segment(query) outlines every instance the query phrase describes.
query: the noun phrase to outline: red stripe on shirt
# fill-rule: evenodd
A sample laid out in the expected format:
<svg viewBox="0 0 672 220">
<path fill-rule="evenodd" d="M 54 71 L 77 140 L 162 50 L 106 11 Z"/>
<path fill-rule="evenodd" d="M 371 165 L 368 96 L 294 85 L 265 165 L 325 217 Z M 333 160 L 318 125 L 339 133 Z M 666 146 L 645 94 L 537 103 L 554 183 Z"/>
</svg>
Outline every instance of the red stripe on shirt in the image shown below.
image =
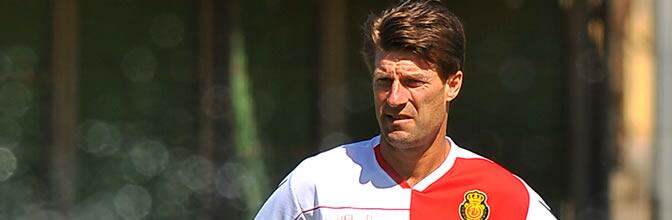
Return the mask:
<svg viewBox="0 0 672 220">
<path fill-rule="evenodd" d="M 407 183 L 405 179 L 401 178 L 398 174 L 385 160 L 382 155 L 380 151 L 380 145 L 377 145 L 374 149 L 375 156 L 376 160 L 381 167 L 393 180 L 399 184 L 402 188 L 409 189 L 411 188 Z"/>
<path fill-rule="evenodd" d="M 486 194 L 487 198 L 485 202 L 489 210 L 487 219 L 492 220 L 526 219 L 529 203 L 529 195 L 524 184 L 512 174 L 492 161 L 478 158 L 457 158 L 452 168 L 435 182 L 422 191 L 413 190 L 411 194 L 410 220 L 424 220 L 435 219 L 439 216 L 443 219 L 460 219 L 460 208 L 465 201 L 465 193 L 473 190 L 477 190 Z"/>
</svg>

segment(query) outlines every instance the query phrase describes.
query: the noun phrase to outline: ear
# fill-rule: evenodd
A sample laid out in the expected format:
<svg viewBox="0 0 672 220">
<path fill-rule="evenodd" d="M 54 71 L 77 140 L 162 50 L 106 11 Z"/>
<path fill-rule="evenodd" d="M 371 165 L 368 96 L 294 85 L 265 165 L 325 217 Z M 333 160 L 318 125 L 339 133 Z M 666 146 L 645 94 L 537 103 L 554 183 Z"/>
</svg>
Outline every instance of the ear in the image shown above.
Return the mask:
<svg viewBox="0 0 672 220">
<path fill-rule="evenodd" d="M 444 88 L 445 92 L 446 102 L 449 102 L 456 98 L 460 91 L 462 83 L 463 77 L 463 71 L 459 70 L 453 74 L 449 76 L 445 83 L 446 84 Z"/>
</svg>

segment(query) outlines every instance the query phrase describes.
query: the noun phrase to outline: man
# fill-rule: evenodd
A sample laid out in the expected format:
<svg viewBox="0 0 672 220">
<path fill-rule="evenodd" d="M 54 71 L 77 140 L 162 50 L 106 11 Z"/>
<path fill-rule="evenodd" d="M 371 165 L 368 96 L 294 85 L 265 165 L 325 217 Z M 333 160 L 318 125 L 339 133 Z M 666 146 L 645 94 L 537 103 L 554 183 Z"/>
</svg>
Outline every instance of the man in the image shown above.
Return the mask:
<svg viewBox="0 0 672 220">
<path fill-rule="evenodd" d="M 372 84 L 380 135 L 369 140 L 341 146 L 304 160 L 283 180 L 258 213 L 256 219 L 280 219 L 285 220 L 302 219 L 425 220 L 429 219 L 498 220 L 538 220 L 555 219 L 542 199 L 524 181 L 493 162 L 458 146 L 449 138 L 445 136 L 448 124 L 449 104 L 458 94 L 462 85 L 465 39 L 461 22 L 438 0 L 408 0 L 403 1 L 375 16 L 371 16 L 365 25 L 366 33 L 363 52 L 366 61 L 372 69 Z"/>
</svg>

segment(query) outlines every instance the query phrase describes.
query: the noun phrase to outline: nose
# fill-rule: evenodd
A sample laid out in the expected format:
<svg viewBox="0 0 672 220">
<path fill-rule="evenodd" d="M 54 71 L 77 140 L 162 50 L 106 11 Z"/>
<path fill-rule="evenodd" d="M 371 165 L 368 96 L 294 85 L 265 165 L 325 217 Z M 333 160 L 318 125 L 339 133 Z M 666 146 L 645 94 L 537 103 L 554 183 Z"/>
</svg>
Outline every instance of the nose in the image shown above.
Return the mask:
<svg viewBox="0 0 672 220">
<path fill-rule="evenodd" d="M 398 79 L 395 79 L 392 84 L 391 89 L 388 95 L 387 100 L 387 104 L 391 107 L 397 107 L 405 105 L 408 101 L 410 95 L 408 90 L 401 83 Z"/>
</svg>

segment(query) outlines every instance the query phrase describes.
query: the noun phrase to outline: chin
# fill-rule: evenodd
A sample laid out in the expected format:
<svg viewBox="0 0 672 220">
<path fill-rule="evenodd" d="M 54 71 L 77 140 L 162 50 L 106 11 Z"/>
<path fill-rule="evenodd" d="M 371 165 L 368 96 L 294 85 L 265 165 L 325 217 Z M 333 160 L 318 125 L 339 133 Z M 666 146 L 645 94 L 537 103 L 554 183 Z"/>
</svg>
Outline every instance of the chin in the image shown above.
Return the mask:
<svg viewBox="0 0 672 220">
<path fill-rule="evenodd" d="M 414 140 L 409 133 L 398 131 L 394 131 L 392 132 L 388 132 L 388 133 L 384 135 L 384 137 L 387 143 L 391 145 L 392 147 L 400 149 L 405 149 L 413 147 L 417 141 Z"/>
</svg>

